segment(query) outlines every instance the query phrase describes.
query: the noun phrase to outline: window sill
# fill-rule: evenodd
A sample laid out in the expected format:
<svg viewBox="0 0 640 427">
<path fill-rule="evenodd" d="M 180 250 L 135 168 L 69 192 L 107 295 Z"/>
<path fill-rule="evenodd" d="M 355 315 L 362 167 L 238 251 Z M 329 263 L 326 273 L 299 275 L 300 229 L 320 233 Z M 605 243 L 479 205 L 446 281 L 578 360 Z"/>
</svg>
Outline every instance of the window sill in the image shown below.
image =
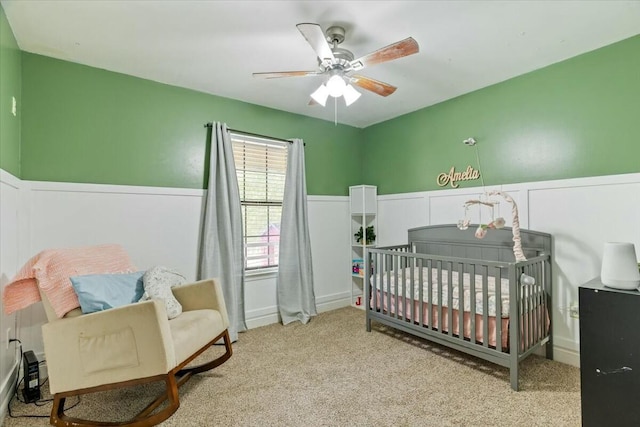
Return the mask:
<svg viewBox="0 0 640 427">
<path fill-rule="evenodd" d="M 276 277 L 278 272 L 277 266 L 272 268 L 267 268 L 255 270 L 245 270 L 245 280 L 249 281 L 267 279 Z"/>
</svg>

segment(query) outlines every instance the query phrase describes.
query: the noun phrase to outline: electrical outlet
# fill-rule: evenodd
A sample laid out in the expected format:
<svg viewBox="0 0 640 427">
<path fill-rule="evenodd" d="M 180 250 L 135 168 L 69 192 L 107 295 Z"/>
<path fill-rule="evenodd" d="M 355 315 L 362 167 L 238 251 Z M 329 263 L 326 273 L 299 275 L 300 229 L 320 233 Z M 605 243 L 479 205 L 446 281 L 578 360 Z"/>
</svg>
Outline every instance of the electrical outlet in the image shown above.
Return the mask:
<svg viewBox="0 0 640 427">
<path fill-rule="evenodd" d="M 11 337 L 12 328 L 7 328 L 6 331 L 6 347 L 7 351 L 9 349 L 9 345 Z"/>
<path fill-rule="evenodd" d="M 579 319 L 579 307 L 577 303 L 572 303 L 569 308 L 569 314 L 571 318 Z"/>
</svg>

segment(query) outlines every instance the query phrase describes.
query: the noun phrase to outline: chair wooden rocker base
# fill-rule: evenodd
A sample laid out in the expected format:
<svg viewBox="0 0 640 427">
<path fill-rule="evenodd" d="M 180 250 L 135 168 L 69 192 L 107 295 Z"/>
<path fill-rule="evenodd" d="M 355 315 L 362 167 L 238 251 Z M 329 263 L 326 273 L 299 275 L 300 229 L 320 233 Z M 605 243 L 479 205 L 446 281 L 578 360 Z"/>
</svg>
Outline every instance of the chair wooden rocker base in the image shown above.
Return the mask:
<svg viewBox="0 0 640 427">
<path fill-rule="evenodd" d="M 232 348 L 228 330 L 227 329 L 183 362 L 166 374 L 98 386 L 84 389 L 58 393 L 54 395 L 53 405 L 50 420 L 51 425 L 59 427 L 107 426 L 145 427 L 156 425 L 170 417 L 180 407 L 178 388 L 188 381 L 193 375 L 213 369 L 228 360 L 232 354 Z M 160 395 L 131 420 L 122 422 L 110 422 L 86 420 L 67 416 L 64 411 L 65 402 L 67 398 L 97 392 L 129 387 L 163 380 L 166 384 L 164 392 Z M 224 339 L 225 353 L 214 360 L 192 367 L 185 367 L 220 339 Z M 160 411 L 153 413 L 164 401 L 168 401 L 167 407 Z"/>
</svg>

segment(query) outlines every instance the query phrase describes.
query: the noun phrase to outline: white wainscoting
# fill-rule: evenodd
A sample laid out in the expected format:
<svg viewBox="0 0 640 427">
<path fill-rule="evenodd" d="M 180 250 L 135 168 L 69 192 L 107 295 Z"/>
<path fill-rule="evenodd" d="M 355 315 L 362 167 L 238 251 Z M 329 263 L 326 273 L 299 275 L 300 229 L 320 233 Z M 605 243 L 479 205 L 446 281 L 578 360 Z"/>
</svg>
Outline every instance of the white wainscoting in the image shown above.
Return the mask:
<svg viewBox="0 0 640 427">
<path fill-rule="evenodd" d="M 198 242 L 203 195 L 202 190 L 84 184 L 41 182 L 30 182 L 31 231 L 30 246 L 33 254 L 46 248 L 80 246 L 107 243 L 117 243 L 124 246 L 137 267 L 143 270 L 155 265 L 170 266 L 183 274 L 190 280 L 196 279 Z"/>
<path fill-rule="evenodd" d="M 15 274 L 22 264 L 22 246 L 20 231 L 24 229 L 21 216 L 22 204 L 22 182 L 12 175 L 0 169 L 0 286 L 3 292 L 5 286 Z M 0 306 L 0 425 L 4 419 L 7 407 L 8 400 L 12 395 L 11 391 L 14 386 L 18 360 L 17 343 L 12 343 L 7 347 L 7 329 L 11 329 L 11 338 L 17 338 L 16 314 L 5 315 L 3 305 Z"/>
<path fill-rule="evenodd" d="M 569 305 L 578 303 L 578 286 L 599 275 L 603 244 L 609 241 L 620 241 L 633 242 L 640 252 L 640 173 L 632 174 L 515 184 L 487 188 L 487 190 L 501 190 L 509 193 L 518 204 L 521 227 L 553 234 L 554 243 L 553 284 L 553 327 L 555 359 L 579 367 L 579 320 L 569 317 Z M 478 198 L 483 190 L 477 188 L 455 189 L 379 196 L 378 221 L 380 246 L 407 243 L 406 230 L 415 226 L 454 223 L 465 216 L 463 205 L 466 200 Z M 496 216 L 503 216 L 507 221 L 507 225 L 511 225 L 511 206 L 504 201 L 495 212 Z M 481 218 L 477 208 L 469 211 L 473 223 L 477 224 Z M 484 224 L 491 213 L 483 208 L 482 217 Z"/>
<path fill-rule="evenodd" d="M 350 292 L 351 280 L 351 247 L 349 198 L 345 196 L 308 196 L 308 207 L 311 247 L 313 259 L 313 271 L 315 295 L 318 311 L 323 312 L 350 305 L 351 296 Z"/>
<path fill-rule="evenodd" d="M 21 181 L 0 169 L 0 187 L 2 194 L 0 225 L 1 255 L 1 283 L 3 287 L 29 257 L 45 248 L 116 242 L 124 245 L 139 268 L 144 269 L 154 265 L 164 265 L 178 269 L 190 279 L 196 278 L 198 240 L 204 191 L 198 190 L 163 188 Z M 579 365 L 578 321 L 568 316 L 568 306 L 577 300 L 578 286 L 598 274 L 603 242 L 618 240 L 634 242 L 640 250 L 640 174 L 622 175 L 507 185 L 497 188 L 511 194 L 518 203 L 522 227 L 551 233 L 554 237 L 554 334 L 556 359 L 574 365 Z M 308 201 L 316 301 L 321 312 L 349 305 L 350 264 L 349 198 L 342 196 L 309 196 Z M 464 215 L 463 202 L 480 195 L 480 189 L 474 188 L 386 195 L 378 197 L 378 245 L 406 243 L 406 229 L 422 225 L 457 222 Z M 279 321 L 274 276 L 258 276 L 247 279 L 245 303 L 248 327 L 252 328 Z M 1 316 L 3 335 L 7 325 L 18 324 L 18 335 L 25 349 L 34 350 L 40 358 L 43 352 L 40 328 L 46 319 L 40 303 L 11 316 Z M 0 376 L 3 396 L 16 360 L 4 356 L 6 351 L 1 345 L 3 355 Z M 510 206 L 505 203 L 495 212 L 510 221 Z M 470 218 L 476 223 L 480 218 L 476 210 Z"/>
<path fill-rule="evenodd" d="M 190 281 L 197 277 L 197 256 L 204 191 L 184 189 L 47 182 L 26 182 L 28 202 L 27 214 L 30 218 L 29 241 L 30 255 L 47 248 L 99 244 L 112 242 L 122 244 L 131 256 L 136 266 L 142 270 L 155 265 L 163 265 L 181 271 Z M 308 201 L 316 299 L 319 312 L 349 305 L 349 214 L 347 197 L 309 196 Z M 278 322 L 275 276 L 264 275 L 248 278 L 245 291 L 245 304 L 247 323 L 250 328 Z M 39 355 L 43 353 L 40 328 L 46 319 L 40 303 L 19 312 L 21 336 L 26 348 L 32 349 Z"/>
<path fill-rule="evenodd" d="M 424 193 L 407 193 L 405 194 L 378 196 L 378 214 L 377 218 L 378 226 L 376 233 L 377 240 L 376 245 L 381 246 L 387 246 L 406 242 L 407 238 L 407 230 L 410 228 L 425 225 L 425 220 L 428 216 L 428 199 L 424 197 Z"/>
</svg>

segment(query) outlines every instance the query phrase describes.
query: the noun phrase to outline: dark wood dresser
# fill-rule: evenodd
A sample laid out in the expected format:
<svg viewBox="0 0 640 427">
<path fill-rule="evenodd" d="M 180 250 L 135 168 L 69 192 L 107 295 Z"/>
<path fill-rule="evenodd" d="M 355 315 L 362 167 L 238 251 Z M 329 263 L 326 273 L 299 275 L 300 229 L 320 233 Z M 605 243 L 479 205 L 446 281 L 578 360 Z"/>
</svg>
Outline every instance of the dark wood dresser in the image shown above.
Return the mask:
<svg viewBox="0 0 640 427">
<path fill-rule="evenodd" d="M 598 426 L 640 426 L 640 292 L 620 290 L 605 287 L 597 278 L 579 287 L 580 345 L 582 424 L 585 427 Z"/>
</svg>

